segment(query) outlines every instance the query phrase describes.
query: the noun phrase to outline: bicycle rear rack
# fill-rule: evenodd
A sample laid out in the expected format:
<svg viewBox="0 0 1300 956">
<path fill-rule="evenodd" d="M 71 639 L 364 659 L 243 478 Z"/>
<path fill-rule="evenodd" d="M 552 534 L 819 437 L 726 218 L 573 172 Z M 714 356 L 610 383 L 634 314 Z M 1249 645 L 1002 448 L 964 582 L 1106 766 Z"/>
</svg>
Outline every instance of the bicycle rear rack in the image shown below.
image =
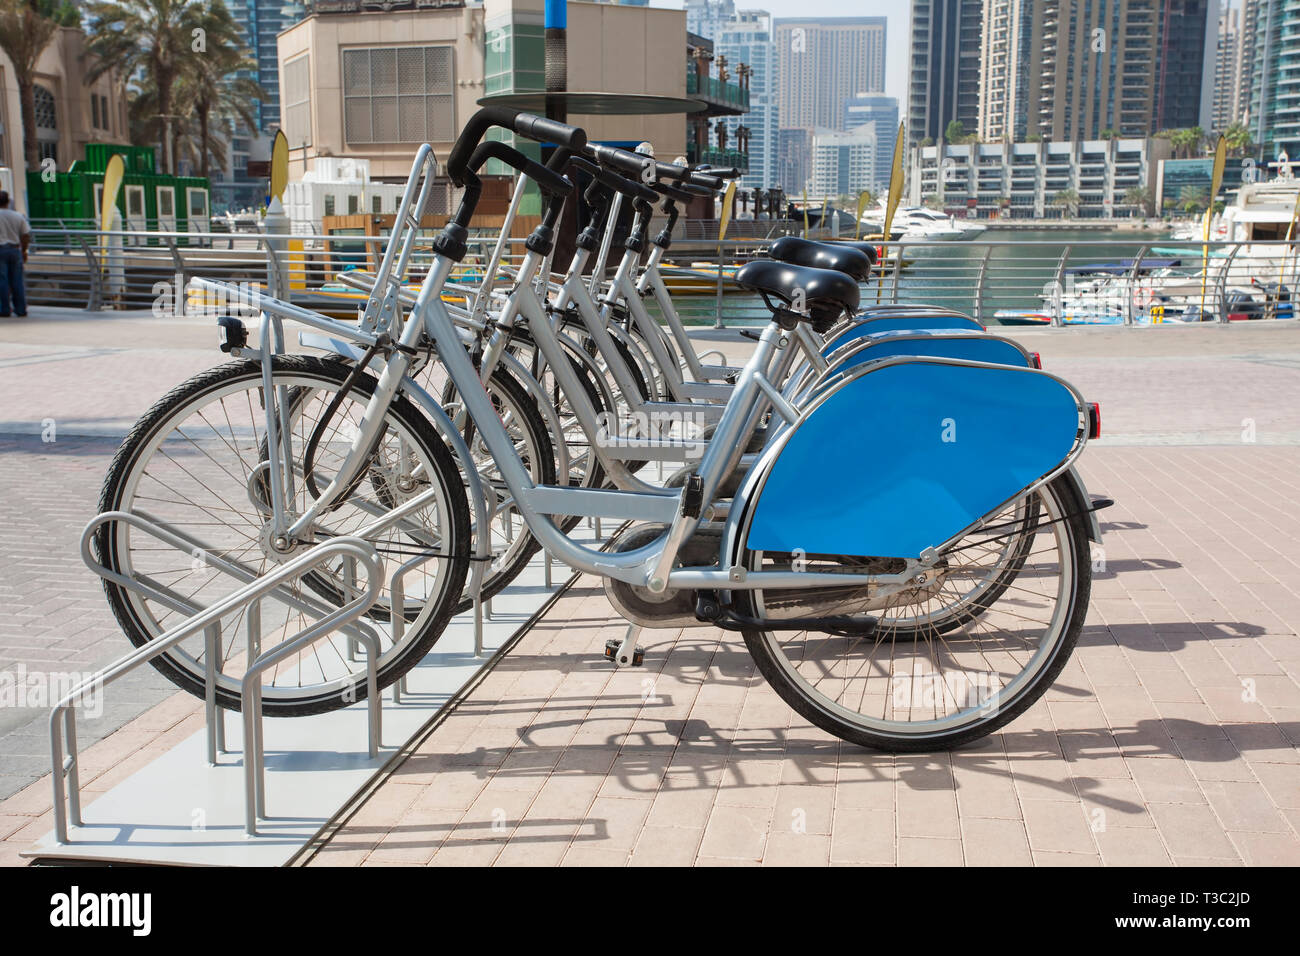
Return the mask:
<svg viewBox="0 0 1300 956">
<path fill-rule="evenodd" d="M 261 673 L 335 631 L 347 633 L 350 645 L 365 644 L 368 720 L 368 750 L 371 758 L 377 757 L 381 742 L 382 703 L 378 692 L 377 669 L 380 647 L 378 633 L 358 621 L 375 602 L 383 580 L 383 565 L 373 545 L 357 537 L 332 538 L 260 576 L 144 514 L 117 511 L 100 514 L 89 522 L 82 534 L 81 555 L 88 568 L 102 578 L 189 616 L 183 621 L 70 689 L 51 709 L 50 723 L 55 841 L 60 844 L 70 844 L 68 825 L 82 826 L 75 706 L 93 691 L 101 693 L 106 685 L 199 633 L 205 633 L 205 718 L 208 762 L 217 766 L 219 753 L 225 753 L 224 717 L 216 701 L 216 681 L 221 665 L 221 619 L 245 610 L 249 664 L 241 681 L 240 696 L 244 735 L 245 833 L 256 836 L 258 819 L 266 816 Z M 126 576 L 103 565 L 92 555 L 91 542 L 101 527 L 108 522 L 128 523 L 164 543 L 201 558 L 208 565 L 242 582 L 242 586 L 209 606 L 201 605 L 144 576 Z M 365 569 L 366 588 L 337 608 L 289 591 L 287 584 L 337 557 Z M 318 620 L 268 651 L 260 651 L 260 604 L 268 595 Z M 398 588 L 405 566 L 393 574 L 393 585 Z"/>
</svg>

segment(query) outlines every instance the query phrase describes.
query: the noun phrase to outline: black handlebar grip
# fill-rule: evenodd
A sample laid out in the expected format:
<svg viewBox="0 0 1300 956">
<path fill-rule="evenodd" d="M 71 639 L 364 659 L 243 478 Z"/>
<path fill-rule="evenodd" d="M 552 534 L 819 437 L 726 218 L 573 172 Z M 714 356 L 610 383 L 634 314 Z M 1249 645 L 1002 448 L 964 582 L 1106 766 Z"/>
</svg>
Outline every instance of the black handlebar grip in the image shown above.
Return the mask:
<svg viewBox="0 0 1300 956">
<path fill-rule="evenodd" d="M 742 174 L 740 170 L 734 167 L 715 167 L 706 165 L 697 168 L 697 171 L 703 173 L 722 179 L 727 180 L 738 179 Z"/>
<path fill-rule="evenodd" d="M 656 162 L 656 174 L 661 179 L 667 179 L 675 182 L 679 182 L 683 181 L 689 171 L 688 167 L 665 163 L 660 162 Z"/>
<path fill-rule="evenodd" d="M 589 144 L 588 149 L 591 155 L 601 164 L 633 178 L 640 179 L 644 170 L 648 168 L 647 163 L 653 163 L 652 159 L 616 148 L 597 144 Z"/>
<path fill-rule="evenodd" d="M 527 113 L 518 113 L 514 119 L 514 130 L 521 135 L 539 142 L 550 142 L 573 151 L 578 151 L 584 148 L 587 142 L 586 131 L 580 128 L 551 119 Z"/>
<path fill-rule="evenodd" d="M 723 180 L 717 176 L 711 173 L 705 173 L 698 171 L 692 171 L 689 176 L 689 183 L 715 191 L 720 190 L 723 186 Z"/>
</svg>

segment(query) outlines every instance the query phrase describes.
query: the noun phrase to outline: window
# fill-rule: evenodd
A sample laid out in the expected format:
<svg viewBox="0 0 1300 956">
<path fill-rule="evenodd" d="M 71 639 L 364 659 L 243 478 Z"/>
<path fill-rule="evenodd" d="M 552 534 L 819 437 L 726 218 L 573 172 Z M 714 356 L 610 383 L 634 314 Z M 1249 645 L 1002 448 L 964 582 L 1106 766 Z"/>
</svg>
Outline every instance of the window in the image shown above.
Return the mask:
<svg viewBox="0 0 1300 956">
<path fill-rule="evenodd" d="M 33 90 L 35 119 L 38 129 L 57 129 L 57 123 L 55 99 L 49 89 L 37 83 Z"/>
<path fill-rule="evenodd" d="M 372 212 L 377 215 L 382 213 L 382 198 L 379 194 L 372 197 Z"/>
<path fill-rule="evenodd" d="M 347 203 L 349 215 L 354 215 L 360 212 L 360 197 L 355 194 L 349 194 Z"/>
<path fill-rule="evenodd" d="M 324 216 L 331 216 L 335 214 L 335 197 L 331 194 L 326 194 L 324 197 Z"/>
<path fill-rule="evenodd" d="M 100 114 L 102 122 L 101 125 L 103 129 L 107 131 L 111 130 L 109 106 L 107 96 L 102 95 L 99 97 L 100 103 Z"/>
<path fill-rule="evenodd" d="M 312 140 L 311 96 L 309 55 L 305 55 L 284 64 L 284 130 L 290 149 L 310 145 Z"/>
<path fill-rule="evenodd" d="M 174 205 L 174 187 L 159 187 L 157 190 L 157 198 L 158 214 L 160 219 L 172 220 L 175 214 Z"/>
<path fill-rule="evenodd" d="M 344 132 L 346 141 L 350 144 L 447 142 L 455 138 L 453 50 L 451 46 L 425 46 L 352 49 L 343 51 Z"/>
<path fill-rule="evenodd" d="M 49 89 L 37 83 L 33 91 L 35 121 L 37 129 L 38 150 L 41 160 L 50 159 L 58 162 L 57 149 L 59 137 L 55 97 Z"/>
<path fill-rule="evenodd" d="M 139 185 L 127 185 L 125 189 L 126 201 L 126 214 L 132 225 L 138 225 L 142 226 L 145 215 L 145 204 L 144 187 Z"/>
<path fill-rule="evenodd" d="M 209 195 L 206 189 L 199 187 L 186 187 L 186 200 L 188 212 L 187 222 L 188 232 L 206 232 L 210 231 L 209 214 Z"/>
<path fill-rule="evenodd" d="M 93 94 L 90 96 L 91 112 L 91 124 L 93 128 L 100 129 L 99 98 Z"/>
</svg>

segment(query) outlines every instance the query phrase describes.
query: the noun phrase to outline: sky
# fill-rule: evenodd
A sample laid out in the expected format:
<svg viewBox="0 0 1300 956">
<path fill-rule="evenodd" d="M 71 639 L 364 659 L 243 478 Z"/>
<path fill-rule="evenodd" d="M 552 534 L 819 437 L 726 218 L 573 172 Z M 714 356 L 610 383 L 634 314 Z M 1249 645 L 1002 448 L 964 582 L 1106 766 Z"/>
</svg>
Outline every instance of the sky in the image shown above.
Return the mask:
<svg viewBox="0 0 1300 956">
<path fill-rule="evenodd" d="M 908 39 L 911 7 L 909 0 L 798 0 L 737 0 L 737 8 L 766 10 L 776 17 L 886 16 L 888 20 L 886 31 L 886 94 L 900 99 L 900 106 L 904 106 L 907 84 Z M 650 5 L 655 7 L 682 9 L 683 0 L 651 0 Z"/>
</svg>

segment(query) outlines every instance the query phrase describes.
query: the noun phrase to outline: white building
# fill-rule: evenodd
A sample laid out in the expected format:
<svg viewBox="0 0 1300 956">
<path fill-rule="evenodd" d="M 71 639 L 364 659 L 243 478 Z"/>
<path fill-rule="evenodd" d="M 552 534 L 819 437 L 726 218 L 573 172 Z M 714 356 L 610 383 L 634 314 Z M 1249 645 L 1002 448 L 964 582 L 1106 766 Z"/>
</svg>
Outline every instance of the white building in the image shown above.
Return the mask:
<svg viewBox="0 0 1300 956">
<path fill-rule="evenodd" d="M 845 102 L 843 130 L 852 131 L 868 124 L 874 127 L 876 138 L 876 169 L 873 190 L 880 191 L 887 190 L 892 171 L 893 153 L 898 136 L 899 120 L 899 104 L 896 98 L 874 93 L 859 93 Z"/>
<path fill-rule="evenodd" d="M 1134 138 L 1067 142 L 1045 142 L 949 145 L 914 147 L 910 155 L 907 201 L 912 205 L 936 202 L 946 213 L 971 218 L 1097 218 L 1141 216 L 1140 205 L 1129 201 L 1130 190 L 1143 189 L 1154 203 L 1157 162 L 1171 153 L 1167 139 Z"/>
<path fill-rule="evenodd" d="M 842 196 L 854 197 L 867 188 L 877 193 L 880 188 L 877 175 L 877 139 L 874 124 L 868 124 L 846 133 L 819 131 L 814 134 L 812 142 L 812 174 L 808 187 L 809 199 Z"/>
<path fill-rule="evenodd" d="M 305 235 L 320 234 L 324 216 L 364 214 L 391 214 L 396 212 L 405 188 L 404 184 L 374 182 L 370 180 L 370 161 L 364 158 L 348 157 L 316 157 L 311 162 L 311 168 L 304 173 L 302 180 L 288 183 L 284 196 L 285 211 L 290 220 L 292 233 Z"/>
</svg>

